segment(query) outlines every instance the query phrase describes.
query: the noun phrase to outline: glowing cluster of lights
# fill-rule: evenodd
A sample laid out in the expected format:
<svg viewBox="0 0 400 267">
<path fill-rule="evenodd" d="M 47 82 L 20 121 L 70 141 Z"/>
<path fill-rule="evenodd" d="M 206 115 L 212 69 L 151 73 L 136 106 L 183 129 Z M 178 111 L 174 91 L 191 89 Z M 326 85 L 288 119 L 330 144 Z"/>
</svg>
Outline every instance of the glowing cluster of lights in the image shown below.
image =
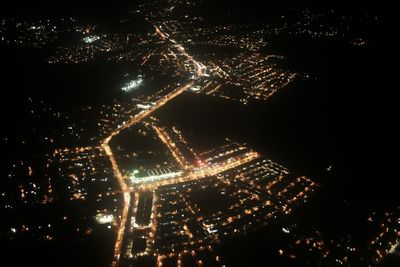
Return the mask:
<svg viewBox="0 0 400 267">
<path fill-rule="evenodd" d="M 201 87 L 199 86 L 193 86 L 189 89 L 192 91 L 196 92 L 201 90 Z"/>
<path fill-rule="evenodd" d="M 124 92 L 130 92 L 135 89 L 142 85 L 143 83 L 143 79 L 142 75 L 139 75 L 136 80 L 131 81 L 125 84 L 126 85 L 121 88 Z"/>
<path fill-rule="evenodd" d="M 86 36 L 88 37 L 84 37 L 83 40 L 85 43 L 92 43 L 100 39 L 100 37 L 98 36 Z"/>
<path fill-rule="evenodd" d="M 30 29 L 33 30 L 37 30 L 42 29 L 45 27 L 41 26 L 31 26 Z"/>
<path fill-rule="evenodd" d="M 147 104 L 137 104 L 137 107 L 144 110 L 150 109 L 152 106 L 153 105 Z"/>
<path fill-rule="evenodd" d="M 400 255 L 400 242 L 396 244 L 392 246 L 392 247 L 389 252 L 389 253 L 398 255 L 399 257 Z"/>
<path fill-rule="evenodd" d="M 179 171 L 175 172 L 172 172 L 159 175 L 148 176 L 139 178 L 135 177 L 135 173 L 131 176 L 131 180 L 133 184 L 149 183 L 162 180 L 174 178 L 178 177 L 183 175 L 183 171 Z"/>
<path fill-rule="evenodd" d="M 96 215 L 96 219 L 97 223 L 101 224 L 105 224 L 112 223 L 114 220 L 114 216 L 111 214 L 106 214 L 100 213 Z"/>
</svg>

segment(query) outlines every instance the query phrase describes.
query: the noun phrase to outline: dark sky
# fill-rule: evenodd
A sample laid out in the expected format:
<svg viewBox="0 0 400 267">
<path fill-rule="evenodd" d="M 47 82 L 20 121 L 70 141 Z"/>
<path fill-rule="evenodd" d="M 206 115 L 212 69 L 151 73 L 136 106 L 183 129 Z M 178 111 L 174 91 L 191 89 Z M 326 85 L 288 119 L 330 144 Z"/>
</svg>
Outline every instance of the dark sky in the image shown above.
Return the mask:
<svg viewBox="0 0 400 267">
<path fill-rule="evenodd" d="M 80 1 L 76 0 L 66 1 L 54 1 L 50 2 L 40 1 L 15 1 L 7 0 L 0 3 L 0 15 L 19 16 L 30 18 L 40 17 L 77 16 L 91 17 L 110 16 L 121 14 L 125 12 L 136 5 L 137 1 L 136 0 L 126 1 L 119 0 L 105 1 Z"/>
<path fill-rule="evenodd" d="M 81 15 L 89 17 L 108 16 L 112 16 L 123 13 L 135 6 L 140 0 L 86 1 L 72 0 L 68 1 L 64 0 L 47 2 L 48 1 L 20 1 L 6 0 L 0 3 L 0 15 L 32 17 L 50 16 L 58 16 Z M 342 0 L 309 1 L 281 0 L 277 1 L 265 0 L 204 0 L 209 1 L 214 5 L 218 5 L 223 9 L 228 9 L 233 6 L 239 7 L 241 9 L 260 14 L 282 9 L 289 8 L 294 5 L 307 7 L 330 8 L 332 7 L 346 11 L 350 13 L 357 12 L 362 12 L 366 10 L 380 14 L 388 14 L 395 15 L 394 1 L 390 0 L 371 1 L 355 0 L 346 1 Z"/>
</svg>

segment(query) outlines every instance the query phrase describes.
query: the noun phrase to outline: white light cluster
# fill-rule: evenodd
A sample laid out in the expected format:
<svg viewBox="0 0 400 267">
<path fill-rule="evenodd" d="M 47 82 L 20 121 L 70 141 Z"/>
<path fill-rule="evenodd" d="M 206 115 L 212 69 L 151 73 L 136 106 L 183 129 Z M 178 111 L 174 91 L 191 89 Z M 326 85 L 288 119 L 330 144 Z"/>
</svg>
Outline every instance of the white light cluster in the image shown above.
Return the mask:
<svg viewBox="0 0 400 267">
<path fill-rule="evenodd" d="M 126 85 L 121 88 L 124 92 L 131 92 L 132 90 L 137 88 L 143 84 L 143 79 L 141 75 L 139 75 L 137 79 L 129 82 L 125 84 Z"/>
<path fill-rule="evenodd" d="M 183 171 L 179 171 L 177 172 L 173 172 L 159 175 L 149 176 L 145 177 L 137 178 L 133 175 L 132 174 L 131 180 L 133 184 L 148 183 L 149 183 L 162 180 L 167 179 L 178 177 L 183 175 Z"/>
<path fill-rule="evenodd" d="M 115 217 L 111 214 L 104 214 L 100 213 L 96 215 L 96 221 L 100 224 L 105 224 L 113 222 L 114 218 Z"/>
<path fill-rule="evenodd" d="M 150 109 L 152 106 L 148 104 L 137 104 L 137 107 L 144 110 Z"/>
<path fill-rule="evenodd" d="M 90 36 L 83 38 L 83 41 L 86 43 L 92 43 L 100 39 L 100 37 L 98 36 Z"/>
</svg>

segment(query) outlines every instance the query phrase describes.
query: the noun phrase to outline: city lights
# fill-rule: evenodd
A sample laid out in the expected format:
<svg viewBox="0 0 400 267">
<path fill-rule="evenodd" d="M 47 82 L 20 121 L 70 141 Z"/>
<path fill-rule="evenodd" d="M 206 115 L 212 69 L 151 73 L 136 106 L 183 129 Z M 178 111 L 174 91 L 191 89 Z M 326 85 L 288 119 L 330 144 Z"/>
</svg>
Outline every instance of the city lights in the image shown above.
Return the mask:
<svg viewBox="0 0 400 267">
<path fill-rule="evenodd" d="M 3 76 L 11 94 L 4 106 L 4 125 L 0 141 L 5 154 L 2 164 L 3 177 L 0 188 L 1 243 L 12 266 L 37 266 L 77 265 L 118 267 L 137 266 L 177 267 L 196 266 L 212 267 L 243 266 L 380 266 L 387 259 L 400 258 L 400 210 L 390 170 L 395 168 L 389 164 L 394 157 L 384 157 L 391 151 L 378 147 L 388 141 L 373 129 L 370 105 L 389 92 L 374 84 L 386 83 L 393 75 L 383 60 L 392 63 L 397 47 L 389 35 L 396 36 L 395 19 L 365 8 L 334 7 L 332 3 L 253 3 L 229 1 L 137 0 L 122 6 L 112 1 L 100 6 L 63 4 L 62 14 L 52 11 L 42 17 L 36 4 L 34 9 L 17 9 L 18 16 L 8 13 L 6 4 L 0 18 L 0 48 L 2 52 Z M 43 14 L 51 10 L 42 4 L 40 10 Z M 364 82 L 365 78 L 376 79 L 376 83 Z M 381 77 L 376 68 L 383 69 Z"/>
</svg>

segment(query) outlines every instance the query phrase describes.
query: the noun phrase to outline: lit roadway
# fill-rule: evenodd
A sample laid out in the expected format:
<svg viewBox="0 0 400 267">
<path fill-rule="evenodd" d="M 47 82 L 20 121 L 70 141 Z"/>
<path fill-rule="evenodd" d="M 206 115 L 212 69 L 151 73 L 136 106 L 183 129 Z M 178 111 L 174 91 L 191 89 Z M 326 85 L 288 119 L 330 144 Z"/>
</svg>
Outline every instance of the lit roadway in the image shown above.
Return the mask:
<svg viewBox="0 0 400 267">
<path fill-rule="evenodd" d="M 169 136 L 163 129 L 152 124 L 151 126 L 156 132 L 158 136 L 161 140 L 168 148 L 171 152 L 173 156 L 175 159 L 183 169 L 185 169 L 189 166 L 187 166 L 185 158 L 183 156 L 177 148 L 175 144 L 176 143 L 173 143 Z"/>
<path fill-rule="evenodd" d="M 114 156 L 108 143 L 111 139 L 112 136 L 106 139 L 103 143 L 103 148 L 107 155 L 110 159 L 115 176 L 118 180 L 118 182 L 124 195 L 124 204 L 121 219 L 120 227 L 118 231 L 117 237 L 114 250 L 115 252 L 113 261 L 112 266 L 116 266 L 120 258 L 120 254 L 122 245 L 123 237 L 127 220 L 129 208 L 130 208 L 130 202 L 131 200 L 130 195 L 130 191 L 123 179 L 124 179 L 121 173 L 115 160 Z"/>
<path fill-rule="evenodd" d="M 192 180 L 204 178 L 210 176 L 214 176 L 227 170 L 235 168 L 241 165 L 258 158 L 260 156 L 256 151 L 251 151 L 239 156 L 231 158 L 221 163 L 210 166 L 206 165 L 205 166 L 197 167 L 189 166 L 187 162 L 182 154 L 176 145 L 171 139 L 166 131 L 162 128 L 158 127 L 154 124 L 150 124 L 157 134 L 160 139 L 167 147 L 177 162 L 181 167 L 185 171 L 180 175 L 176 177 L 168 177 L 164 179 L 147 179 L 135 185 L 132 189 L 147 190 L 154 189 L 160 186 L 165 185 L 177 183 L 186 182 Z"/>
<path fill-rule="evenodd" d="M 156 33 L 164 40 L 169 40 L 178 50 L 181 54 L 182 55 L 186 57 L 195 65 L 197 69 L 197 73 L 198 77 L 204 76 L 206 72 L 206 67 L 201 63 L 193 59 L 193 57 L 185 51 L 184 47 L 176 42 L 174 39 L 169 38 L 169 35 L 163 32 L 162 33 L 161 26 L 159 27 L 155 26 Z"/>
<path fill-rule="evenodd" d="M 128 218 L 128 212 L 131 205 L 130 188 L 125 184 L 124 178 L 119 169 L 112 151 L 109 145 L 112 138 L 117 135 L 123 130 L 128 128 L 141 121 L 171 100 L 190 88 L 196 82 L 194 80 L 176 89 L 156 102 L 156 104 L 136 115 L 132 118 L 124 123 L 121 127 L 119 127 L 106 138 L 102 143 L 102 147 L 110 160 L 114 174 L 117 179 L 122 192 L 124 196 L 123 210 L 121 216 L 121 220 L 117 235 L 112 266 L 117 266 L 120 259 L 124 233 Z M 184 50 L 184 48 L 173 40 L 168 38 L 168 35 L 164 33 L 156 26 L 156 34 L 160 36 L 161 38 L 170 40 L 178 49 L 186 57 L 197 67 L 197 79 L 205 74 L 205 66 L 196 61 L 188 54 Z"/>
<path fill-rule="evenodd" d="M 164 105 L 168 102 L 182 93 L 191 87 L 195 82 L 191 82 L 187 84 L 178 88 L 158 101 L 155 105 L 148 109 L 135 116 L 109 135 L 103 142 L 102 146 L 106 154 L 109 158 L 114 172 L 115 177 L 118 179 L 118 182 L 124 195 L 124 206 L 123 211 L 121 217 L 121 221 L 116 240 L 114 257 L 113 266 L 117 266 L 118 262 L 119 262 L 125 226 L 127 222 L 128 216 L 128 212 L 130 208 L 130 188 L 125 184 L 124 178 L 119 169 L 114 156 L 110 147 L 109 143 L 113 137 L 117 135 L 123 130 L 128 128 L 141 121 L 155 111 Z"/>
<path fill-rule="evenodd" d="M 232 158 L 228 161 L 214 166 L 207 166 L 195 168 L 190 169 L 185 171 L 181 176 L 159 180 L 148 180 L 133 186 L 132 189 L 133 191 L 140 190 L 153 190 L 158 187 L 171 184 L 186 182 L 193 180 L 201 179 L 206 177 L 213 176 L 226 171 L 237 167 L 260 157 L 259 153 L 252 151 L 237 157 Z"/>
</svg>

